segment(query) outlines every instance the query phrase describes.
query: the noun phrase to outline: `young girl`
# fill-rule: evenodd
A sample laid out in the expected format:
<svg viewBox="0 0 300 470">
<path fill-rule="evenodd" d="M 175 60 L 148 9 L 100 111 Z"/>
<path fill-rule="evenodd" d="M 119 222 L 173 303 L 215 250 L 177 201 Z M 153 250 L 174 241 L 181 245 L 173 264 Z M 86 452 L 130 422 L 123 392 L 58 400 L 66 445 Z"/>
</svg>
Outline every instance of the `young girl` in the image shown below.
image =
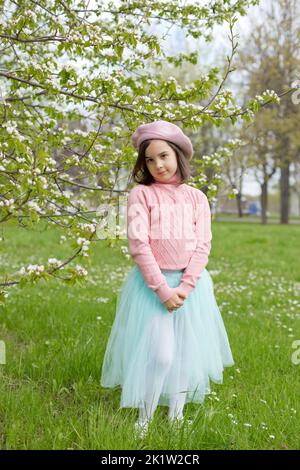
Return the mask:
<svg viewBox="0 0 300 470">
<path fill-rule="evenodd" d="M 182 420 L 184 404 L 189 402 L 202 403 L 206 394 L 210 393 L 210 379 L 218 384 L 223 382 L 223 368 L 234 364 L 229 342 L 220 312 L 215 299 L 212 279 L 206 268 L 211 247 L 211 215 L 207 197 L 203 192 L 184 183 L 190 176 L 189 160 L 193 157 L 192 143 L 179 127 L 169 122 L 161 120 L 139 126 L 132 136 L 132 142 L 138 150 L 138 156 L 132 175 L 137 185 L 129 192 L 127 208 L 127 234 L 130 253 L 135 264 L 127 276 L 117 300 L 116 315 L 105 353 L 100 384 L 105 387 L 122 386 L 120 407 L 130 407 L 139 408 L 139 418 L 135 426 L 142 437 L 147 431 L 148 425 L 158 405 L 169 406 L 169 420 Z"/>
</svg>

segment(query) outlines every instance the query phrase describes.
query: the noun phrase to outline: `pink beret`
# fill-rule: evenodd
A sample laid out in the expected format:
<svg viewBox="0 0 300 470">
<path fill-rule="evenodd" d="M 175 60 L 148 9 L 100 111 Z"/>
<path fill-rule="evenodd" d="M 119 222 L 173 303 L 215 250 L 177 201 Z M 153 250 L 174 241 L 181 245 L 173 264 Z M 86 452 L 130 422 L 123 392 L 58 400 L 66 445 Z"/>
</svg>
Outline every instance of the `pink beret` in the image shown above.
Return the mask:
<svg viewBox="0 0 300 470">
<path fill-rule="evenodd" d="M 188 160 L 192 159 L 193 153 L 193 148 L 191 140 L 184 134 L 180 127 L 170 122 L 162 120 L 158 120 L 153 122 L 141 125 L 140 125 L 132 135 L 132 142 L 135 148 L 138 148 L 143 141 L 149 139 L 156 139 L 167 140 L 174 143 L 181 148 L 185 155 Z"/>
</svg>

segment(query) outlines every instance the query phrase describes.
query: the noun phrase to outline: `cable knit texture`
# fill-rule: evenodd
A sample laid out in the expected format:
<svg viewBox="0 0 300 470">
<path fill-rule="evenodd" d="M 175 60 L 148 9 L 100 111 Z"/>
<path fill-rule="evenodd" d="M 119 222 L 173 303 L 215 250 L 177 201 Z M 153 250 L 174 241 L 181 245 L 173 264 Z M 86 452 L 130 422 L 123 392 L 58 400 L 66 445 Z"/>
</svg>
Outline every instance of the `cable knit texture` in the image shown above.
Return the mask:
<svg viewBox="0 0 300 470">
<path fill-rule="evenodd" d="M 211 214 L 209 204 L 206 195 L 200 190 L 180 182 L 179 174 L 177 173 L 162 183 L 157 180 L 149 186 L 141 184 L 137 185 L 129 192 L 127 206 L 127 233 L 129 250 L 134 261 L 138 266 L 148 287 L 154 290 L 163 304 L 174 295 L 176 289 L 168 286 L 166 279 L 161 270 L 183 270 L 180 287 L 187 295 L 192 291 L 208 262 L 208 258 L 211 248 Z"/>
</svg>

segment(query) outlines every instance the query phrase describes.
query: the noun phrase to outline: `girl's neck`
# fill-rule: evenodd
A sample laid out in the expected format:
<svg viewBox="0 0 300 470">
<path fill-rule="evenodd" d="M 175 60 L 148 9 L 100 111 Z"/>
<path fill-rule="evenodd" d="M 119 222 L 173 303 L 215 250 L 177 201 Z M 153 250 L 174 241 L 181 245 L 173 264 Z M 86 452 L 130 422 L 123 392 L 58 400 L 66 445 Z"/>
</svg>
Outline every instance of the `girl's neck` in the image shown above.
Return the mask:
<svg viewBox="0 0 300 470">
<path fill-rule="evenodd" d="M 173 176 L 168 179 L 161 181 L 157 180 L 154 176 L 154 183 L 152 183 L 156 185 L 160 184 L 164 185 L 168 184 L 173 185 L 177 185 L 181 184 L 181 179 L 179 171 L 177 171 Z"/>
</svg>

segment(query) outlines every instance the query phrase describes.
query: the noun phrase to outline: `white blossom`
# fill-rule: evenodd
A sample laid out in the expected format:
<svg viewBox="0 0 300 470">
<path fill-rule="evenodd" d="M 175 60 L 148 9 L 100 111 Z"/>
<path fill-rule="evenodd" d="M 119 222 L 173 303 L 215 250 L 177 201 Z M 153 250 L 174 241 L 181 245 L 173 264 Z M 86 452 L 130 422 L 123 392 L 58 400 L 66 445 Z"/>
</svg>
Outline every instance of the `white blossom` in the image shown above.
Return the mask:
<svg viewBox="0 0 300 470">
<path fill-rule="evenodd" d="M 53 267 L 58 267 L 61 263 L 62 262 L 55 258 L 49 258 L 48 260 L 48 264 L 52 266 Z"/>
<path fill-rule="evenodd" d="M 29 275 L 34 274 L 38 276 L 44 271 L 44 266 L 42 265 L 29 264 L 26 268 L 24 267 L 23 267 L 19 270 L 19 274 L 24 275 Z"/>
<path fill-rule="evenodd" d="M 75 271 L 77 275 L 82 277 L 87 276 L 88 273 L 86 269 L 85 269 L 81 266 L 77 264 L 75 268 Z"/>
</svg>

